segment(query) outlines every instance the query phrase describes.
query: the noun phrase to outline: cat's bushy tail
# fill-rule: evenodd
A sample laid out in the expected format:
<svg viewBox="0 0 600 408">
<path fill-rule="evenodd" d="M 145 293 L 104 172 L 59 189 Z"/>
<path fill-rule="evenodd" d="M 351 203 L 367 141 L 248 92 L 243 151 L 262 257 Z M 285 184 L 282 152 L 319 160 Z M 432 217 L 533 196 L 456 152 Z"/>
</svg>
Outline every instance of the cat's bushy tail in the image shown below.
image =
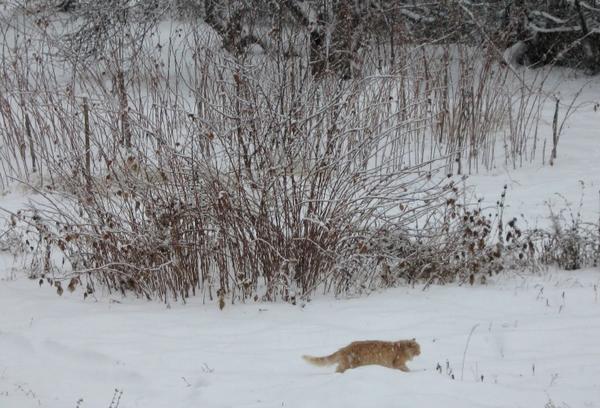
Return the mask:
<svg viewBox="0 0 600 408">
<path fill-rule="evenodd" d="M 337 352 L 327 356 L 321 357 L 317 357 L 305 355 L 302 356 L 303 359 L 309 363 L 318 366 L 326 366 L 334 364 L 338 362 L 337 356 L 338 354 Z"/>
</svg>

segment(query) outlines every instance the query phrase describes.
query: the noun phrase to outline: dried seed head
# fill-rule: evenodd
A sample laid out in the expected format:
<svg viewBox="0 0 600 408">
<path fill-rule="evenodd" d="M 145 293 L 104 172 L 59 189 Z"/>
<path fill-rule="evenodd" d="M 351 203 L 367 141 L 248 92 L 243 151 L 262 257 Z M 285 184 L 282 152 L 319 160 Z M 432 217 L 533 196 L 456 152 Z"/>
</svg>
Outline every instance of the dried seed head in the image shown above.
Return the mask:
<svg viewBox="0 0 600 408">
<path fill-rule="evenodd" d="M 72 278 L 69 283 L 68 288 L 69 292 L 74 292 L 78 284 L 79 283 L 77 278 Z"/>
</svg>

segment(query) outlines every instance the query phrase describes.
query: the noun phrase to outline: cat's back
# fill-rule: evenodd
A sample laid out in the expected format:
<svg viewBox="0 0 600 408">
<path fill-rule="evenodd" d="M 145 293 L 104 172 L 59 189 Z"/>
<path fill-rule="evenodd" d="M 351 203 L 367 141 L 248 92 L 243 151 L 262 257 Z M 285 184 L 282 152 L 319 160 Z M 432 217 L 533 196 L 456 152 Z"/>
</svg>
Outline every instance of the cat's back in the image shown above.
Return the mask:
<svg viewBox="0 0 600 408">
<path fill-rule="evenodd" d="M 391 351 L 393 348 L 393 342 L 384 341 L 376 340 L 363 340 L 361 341 L 355 341 L 351 343 L 347 346 L 342 349 L 343 351 L 355 354 L 364 355 L 373 354 L 377 354 L 382 353 L 386 351 Z"/>
</svg>

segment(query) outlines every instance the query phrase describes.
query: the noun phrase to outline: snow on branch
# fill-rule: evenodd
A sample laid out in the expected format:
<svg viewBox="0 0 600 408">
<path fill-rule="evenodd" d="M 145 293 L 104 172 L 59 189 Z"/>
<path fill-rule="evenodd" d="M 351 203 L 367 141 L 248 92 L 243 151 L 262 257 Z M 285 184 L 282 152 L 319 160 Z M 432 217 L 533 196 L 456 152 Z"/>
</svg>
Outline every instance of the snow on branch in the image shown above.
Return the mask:
<svg viewBox="0 0 600 408">
<path fill-rule="evenodd" d="M 399 13 L 417 22 L 424 22 L 431 23 L 435 22 L 435 18 L 422 15 L 416 13 L 406 9 L 401 9 L 400 8 Z"/>
<path fill-rule="evenodd" d="M 566 24 L 567 22 L 568 21 L 554 16 L 546 12 L 542 11 L 535 10 L 529 13 L 534 16 L 536 16 L 543 17 L 552 21 L 558 24 Z"/>
<path fill-rule="evenodd" d="M 581 27 L 579 25 L 573 26 L 553 27 L 551 28 L 541 27 L 535 24 L 530 22 L 527 27 L 533 31 L 541 33 L 548 33 L 571 32 L 577 32 L 581 31 Z"/>
<path fill-rule="evenodd" d="M 580 4 L 582 7 L 591 11 L 600 12 L 600 8 L 593 7 L 588 4 L 589 3 L 584 2 L 580 2 Z"/>
<path fill-rule="evenodd" d="M 590 5 L 587 2 L 579 1 L 580 5 L 584 8 L 589 9 L 587 10 L 593 11 L 600 12 L 600 8 L 597 8 Z M 575 0 L 568 0 L 566 1 L 570 4 L 568 5 L 574 6 L 576 2 Z"/>
</svg>

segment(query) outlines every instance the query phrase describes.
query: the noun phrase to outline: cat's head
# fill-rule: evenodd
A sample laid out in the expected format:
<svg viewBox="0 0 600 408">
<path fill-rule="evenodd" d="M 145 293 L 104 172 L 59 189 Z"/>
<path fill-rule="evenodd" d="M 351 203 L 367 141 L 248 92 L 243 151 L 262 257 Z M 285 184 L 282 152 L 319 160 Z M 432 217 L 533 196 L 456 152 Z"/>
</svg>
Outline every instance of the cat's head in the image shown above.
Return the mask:
<svg viewBox="0 0 600 408">
<path fill-rule="evenodd" d="M 414 337 L 406 342 L 407 349 L 410 351 L 412 356 L 417 356 L 421 354 L 421 350 L 419 344 Z"/>
</svg>

